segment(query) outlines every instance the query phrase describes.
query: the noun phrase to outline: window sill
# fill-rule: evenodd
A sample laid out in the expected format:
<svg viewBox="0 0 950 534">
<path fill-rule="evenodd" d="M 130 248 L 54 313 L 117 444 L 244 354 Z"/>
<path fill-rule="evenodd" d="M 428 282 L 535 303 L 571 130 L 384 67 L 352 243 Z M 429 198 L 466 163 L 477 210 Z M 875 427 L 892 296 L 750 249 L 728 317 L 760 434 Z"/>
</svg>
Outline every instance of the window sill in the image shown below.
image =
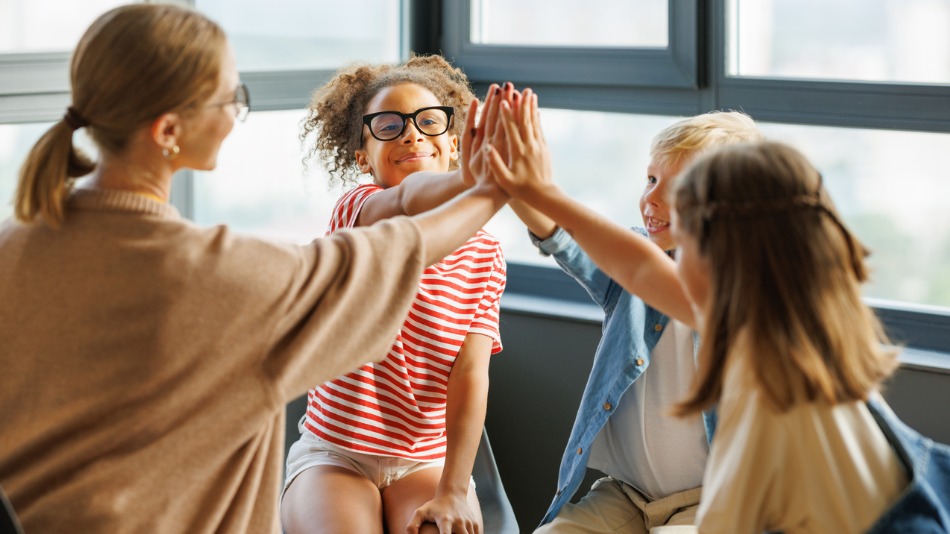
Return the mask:
<svg viewBox="0 0 950 534">
<path fill-rule="evenodd" d="M 593 303 L 577 302 L 571 300 L 507 292 L 502 295 L 501 306 L 502 311 L 540 318 L 549 318 L 591 324 L 600 324 L 604 317 L 603 311 Z M 942 351 L 926 348 L 902 347 L 899 356 L 901 368 L 950 375 L 950 352 Z"/>
</svg>

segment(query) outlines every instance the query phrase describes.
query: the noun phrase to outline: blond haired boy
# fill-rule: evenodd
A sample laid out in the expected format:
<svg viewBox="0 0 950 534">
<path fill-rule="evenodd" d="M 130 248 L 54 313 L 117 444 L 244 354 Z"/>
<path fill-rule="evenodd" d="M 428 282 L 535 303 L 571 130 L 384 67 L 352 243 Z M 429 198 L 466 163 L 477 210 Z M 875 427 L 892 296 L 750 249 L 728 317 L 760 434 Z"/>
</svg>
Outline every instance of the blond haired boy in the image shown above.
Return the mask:
<svg viewBox="0 0 950 534">
<path fill-rule="evenodd" d="M 714 414 L 704 413 L 703 419 L 679 419 L 671 415 L 671 407 L 687 395 L 695 372 L 695 334 L 686 326 L 667 317 L 621 287 L 597 267 L 571 236 L 542 214 L 518 201 L 509 203 L 529 229 L 532 240 L 542 253 L 553 256 L 562 270 L 573 277 L 605 312 L 603 334 L 560 467 L 557 492 L 536 533 L 649 532 L 650 528 L 666 525 L 692 525 L 696 516 L 709 446 L 715 424 Z M 671 253 L 674 247 L 670 232 L 670 210 L 666 196 L 680 170 L 698 154 L 725 144 L 761 139 L 762 135 L 750 117 L 738 112 L 712 112 L 681 120 L 657 133 L 651 145 L 647 181 L 639 204 L 645 227 L 634 229 L 650 238 L 660 248 Z M 606 473 L 576 505 L 569 502 L 581 483 L 588 467 Z"/>
</svg>

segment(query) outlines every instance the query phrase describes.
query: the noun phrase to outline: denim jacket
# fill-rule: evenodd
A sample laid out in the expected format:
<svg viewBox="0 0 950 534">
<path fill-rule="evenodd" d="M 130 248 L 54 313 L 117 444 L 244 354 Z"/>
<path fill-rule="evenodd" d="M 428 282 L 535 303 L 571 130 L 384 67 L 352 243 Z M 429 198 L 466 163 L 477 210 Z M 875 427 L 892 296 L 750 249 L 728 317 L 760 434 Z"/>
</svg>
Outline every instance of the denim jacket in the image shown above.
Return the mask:
<svg viewBox="0 0 950 534">
<path fill-rule="evenodd" d="M 904 533 L 950 533 L 950 446 L 931 441 L 901 422 L 886 404 L 872 397 L 868 403 L 868 407 L 907 470 L 909 483 L 896 502 L 889 507 L 869 530 L 867 534 Z"/>
<path fill-rule="evenodd" d="M 585 475 L 591 445 L 619 403 L 621 397 L 630 386 L 649 366 L 651 354 L 668 322 L 669 318 L 626 291 L 599 269 L 566 232 L 558 228 L 552 236 L 542 241 L 529 233 L 533 243 L 546 255 L 553 255 L 559 266 L 579 283 L 605 312 L 601 339 L 596 351 L 592 368 L 566 449 L 563 454 L 559 470 L 557 492 L 541 524 L 549 523 L 577 490 Z M 711 440 L 715 425 L 715 415 L 711 412 L 703 414 L 707 440 Z M 635 228 L 639 233 L 646 235 L 642 229 Z"/>
</svg>

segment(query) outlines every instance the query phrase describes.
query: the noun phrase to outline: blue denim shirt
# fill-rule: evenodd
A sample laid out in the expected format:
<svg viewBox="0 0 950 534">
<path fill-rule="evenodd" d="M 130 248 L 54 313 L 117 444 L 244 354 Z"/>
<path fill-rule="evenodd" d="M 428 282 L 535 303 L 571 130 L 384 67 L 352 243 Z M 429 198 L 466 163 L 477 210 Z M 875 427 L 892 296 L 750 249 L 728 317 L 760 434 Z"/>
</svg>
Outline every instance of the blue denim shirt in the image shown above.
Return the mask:
<svg viewBox="0 0 950 534">
<path fill-rule="evenodd" d="M 605 312 L 601 340 L 596 351 L 592 368 L 559 470 L 557 492 L 541 524 L 550 522 L 575 493 L 585 476 L 591 444 L 618 405 L 621 397 L 630 386 L 649 366 L 651 354 L 668 322 L 669 318 L 626 291 L 599 269 L 569 235 L 559 228 L 552 236 L 543 241 L 530 234 L 532 241 L 542 253 L 553 256 L 561 268 L 575 279 Z M 715 425 L 715 413 L 703 413 L 707 440 L 711 440 Z M 646 235 L 642 229 L 635 228 L 639 233 Z"/>
<path fill-rule="evenodd" d="M 904 533 L 950 533 L 950 447 L 933 441 L 921 435 L 900 421 L 886 404 L 873 398 L 868 403 L 869 409 L 900 458 L 908 472 L 909 484 L 897 499 L 869 530 L 867 534 Z"/>
</svg>

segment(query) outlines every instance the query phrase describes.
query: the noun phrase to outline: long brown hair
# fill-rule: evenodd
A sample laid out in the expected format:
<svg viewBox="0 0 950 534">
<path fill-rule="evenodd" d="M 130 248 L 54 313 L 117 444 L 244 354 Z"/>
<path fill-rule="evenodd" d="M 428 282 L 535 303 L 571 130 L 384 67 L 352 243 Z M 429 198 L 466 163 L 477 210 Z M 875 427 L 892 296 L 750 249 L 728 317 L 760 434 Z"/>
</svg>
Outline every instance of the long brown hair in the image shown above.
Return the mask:
<svg viewBox="0 0 950 534">
<path fill-rule="evenodd" d="M 15 215 L 19 221 L 32 222 L 38 217 L 51 226 L 57 227 L 65 220 L 65 202 L 76 178 L 86 175 L 95 168 L 95 163 L 73 147 L 72 137 L 74 129 L 85 126 L 98 148 L 105 153 L 118 154 L 124 149 L 133 132 L 167 112 L 184 110 L 208 100 L 215 91 L 220 76 L 222 52 L 227 47 L 225 34 L 219 26 L 193 9 L 177 5 L 137 4 L 118 7 L 103 14 L 87 29 L 72 56 L 70 74 L 72 93 L 72 104 L 64 118 L 52 126 L 33 147 L 21 169 L 15 200 Z"/>
<path fill-rule="evenodd" d="M 361 173 L 356 164 L 355 153 L 360 147 L 360 134 L 363 128 L 362 117 L 370 100 L 384 88 L 405 83 L 416 84 L 432 92 L 441 104 L 454 107 L 454 117 L 448 134 L 461 138 L 470 102 L 476 98 L 466 74 L 439 55 L 417 55 L 402 63 L 393 65 L 385 64 L 374 65 L 357 64 L 342 68 L 327 84 L 314 91 L 307 118 L 302 123 L 301 143 L 306 143 L 311 136 L 316 138 L 304 158 L 305 167 L 312 158 L 320 161 L 329 173 L 331 184 L 338 181 L 345 185 L 357 184 Z M 458 162 L 451 162 L 450 167 L 458 166 Z"/>
<path fill-rule="evenodd" d="M 699 374 L 692 394 L 678 406 L 681 414 L 694 413 L 718 401 L 722 392 L 723 376 L 740 332 L 747 337 L 750 363 L 763 394 L 780 411 L 800 402 L 818 400 L 835 403 L 864 398 L 896 368 L 896 356 L 880 346 L 887 341 L 876 315 L 861 301 L 860 284 L 866 280 L 865 249 L 841 221 L 816 169 L 795 149 L 776 142 L 760 142 L 725 146 L 694 161 L 678 179 L 674 200 L 679 230 L 697 239 L 700 253 L 710 264 L 710 308 L 706 312 L 699 353 Z"/>
</svg>

